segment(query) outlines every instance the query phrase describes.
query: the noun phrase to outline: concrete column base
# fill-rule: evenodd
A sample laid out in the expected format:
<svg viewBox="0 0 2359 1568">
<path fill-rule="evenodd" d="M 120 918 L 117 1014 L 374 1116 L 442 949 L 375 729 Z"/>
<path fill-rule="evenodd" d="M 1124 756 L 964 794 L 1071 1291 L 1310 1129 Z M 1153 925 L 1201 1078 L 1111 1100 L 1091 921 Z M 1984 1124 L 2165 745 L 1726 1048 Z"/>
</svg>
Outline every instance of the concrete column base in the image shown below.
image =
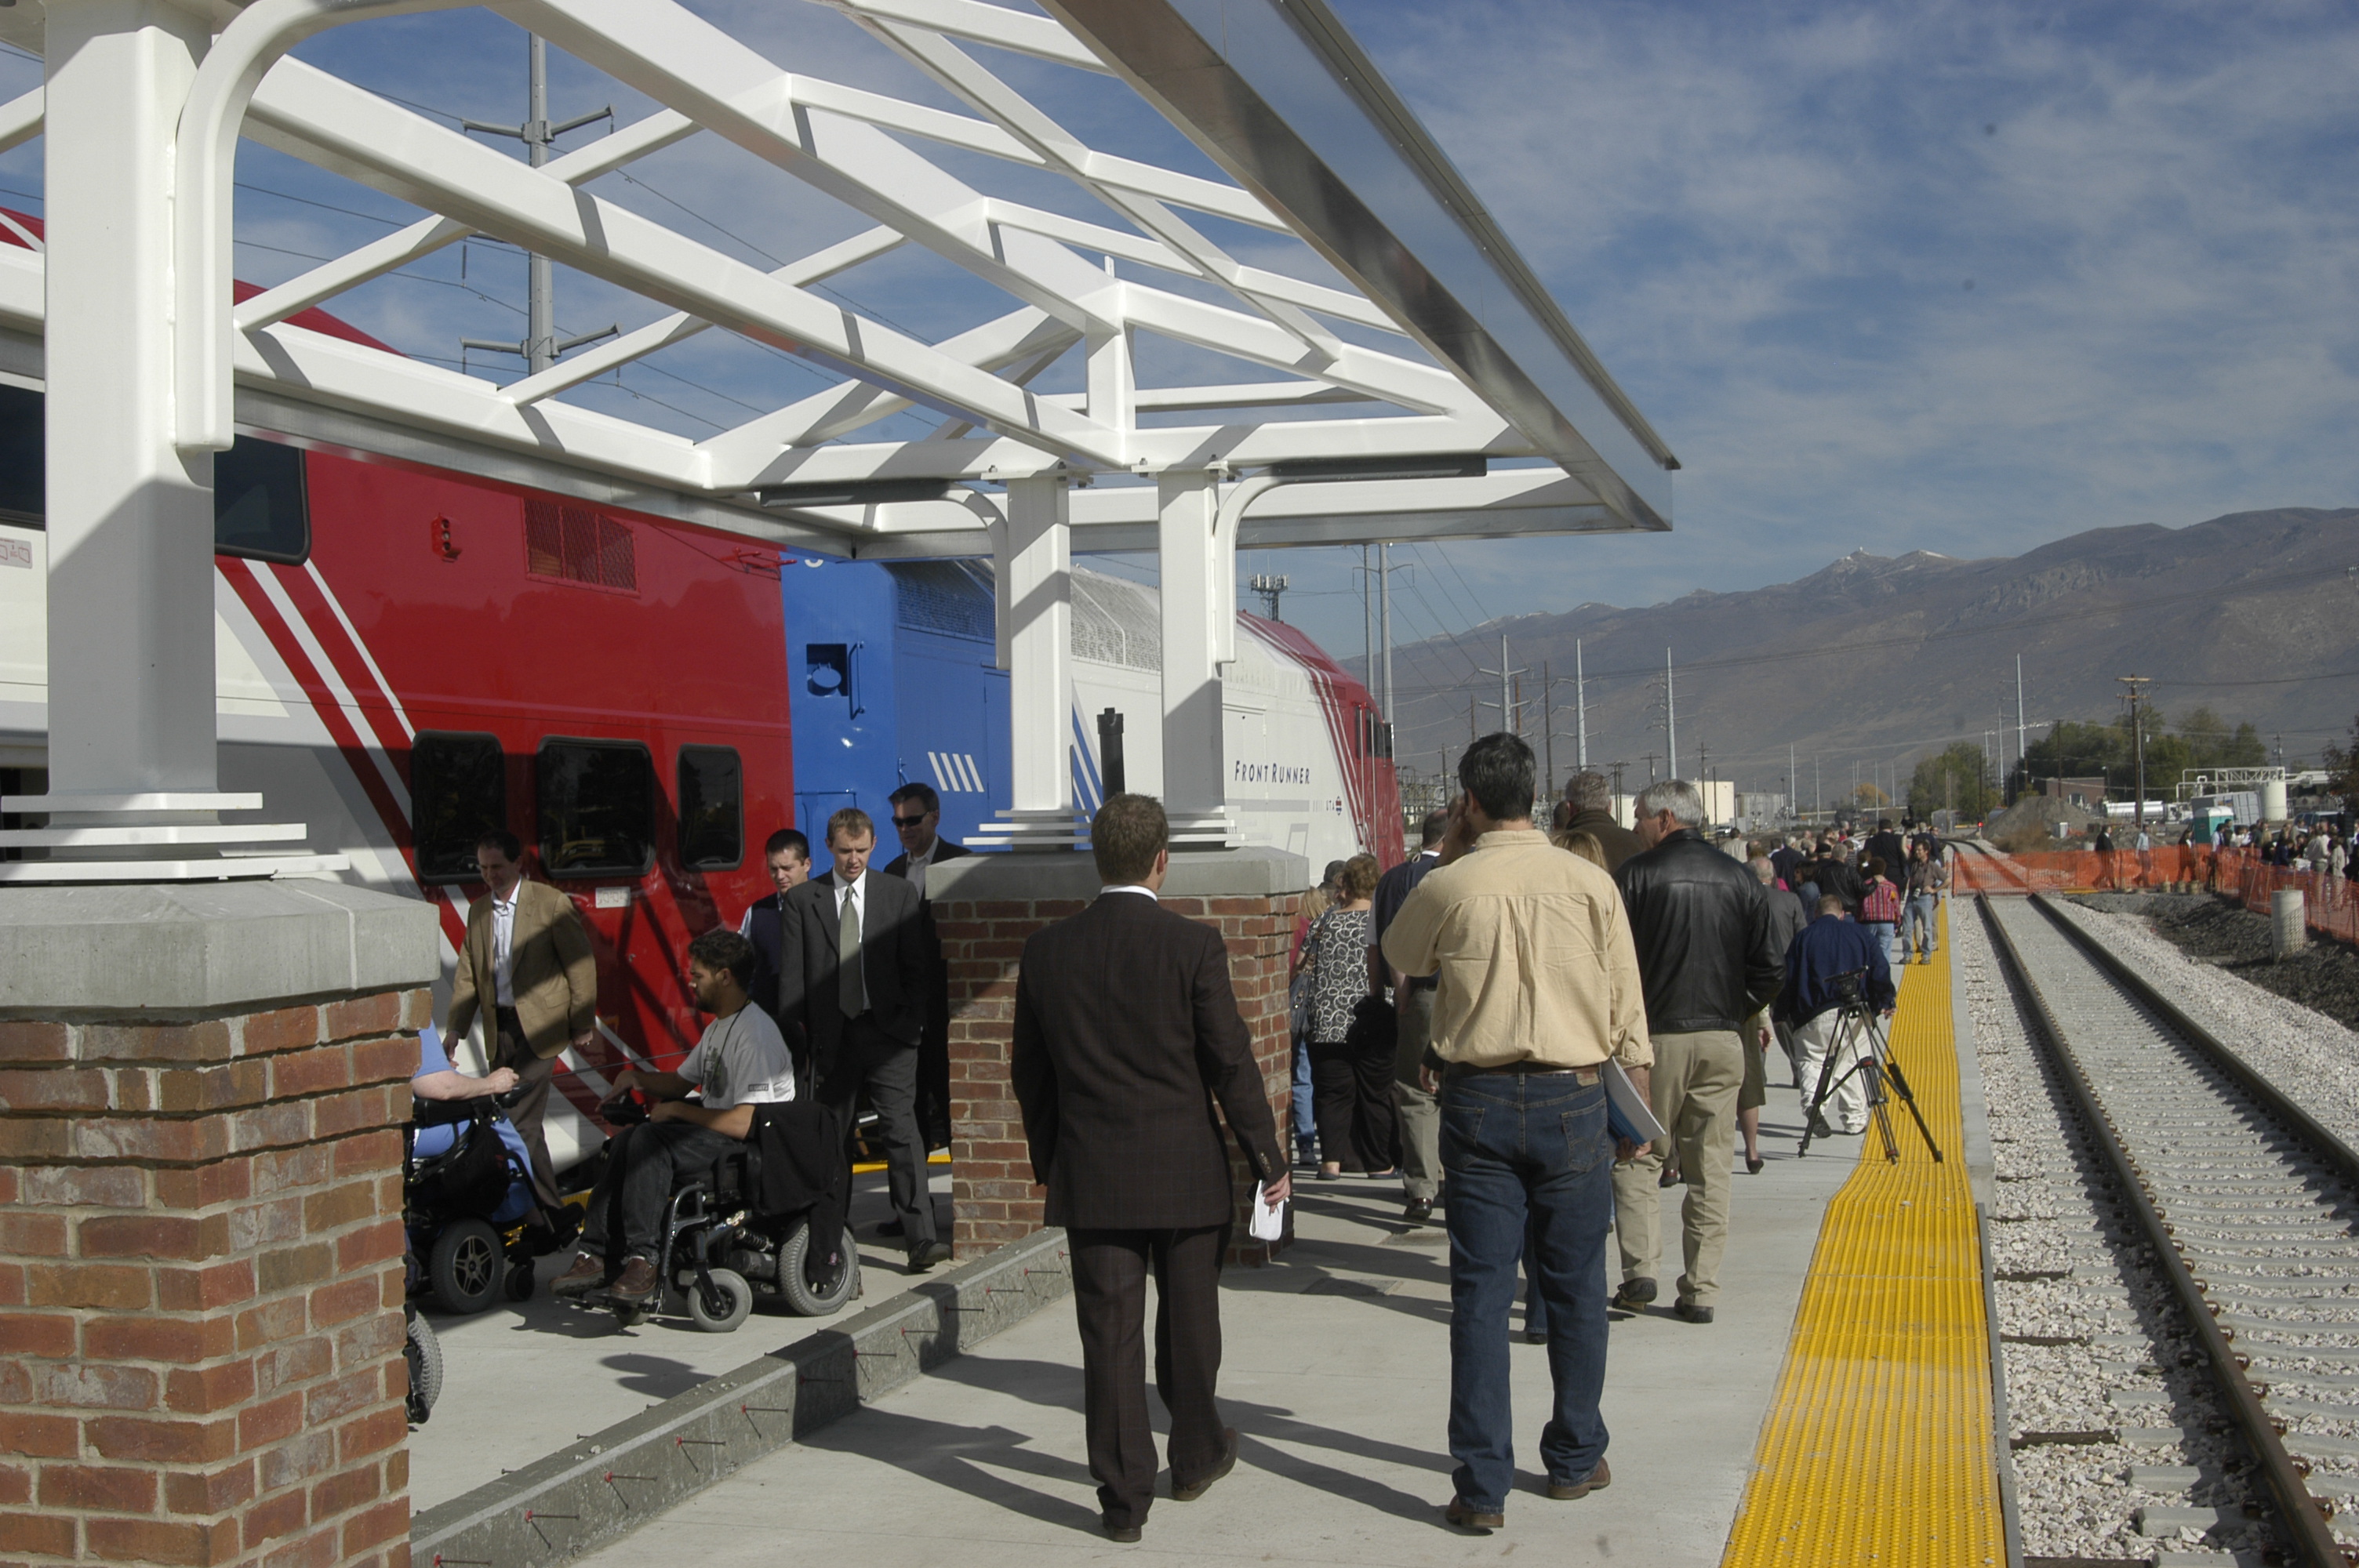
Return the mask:
<svg viewBox="0 0 2359 1568">
<path fill-rule="evenodd" d="M 408 1525 L 400 1129 L 437 957 L 428 905 L 329 882 L 27 890 L 0 899 L 0 947 L 13 956 L 0 986 L 0 1558 L 31 1562 L 406 1565 Z"/>
<path fill-rule="evenodd" d="M 1038 929 L 1082 911 L 1099 890 L 1098 875 L 1088 855 L 979 856 L 949 862 L 929 874 L 929 890 L 950 976 L 953 1248 L 963 1260 L 1042 1229 L 1045 1191 L 1034 1184 L 1021 1119 L 1008 1076 L 1016 984 L 1024 940 Z M 1295 915 L 1310 873 L 1303 858 L 1276 850 L 1246 849 L 1175 855 L 1163 892 L 1164 907 L 1217 926 L 1229 947 L 1233 987 L 1253 1042 L 1283 1147 L 1287 1149 L 1292 1076 L 1287 971 Z M 1244 1225 L 1256 1179 L 1231 1141 L 1229 1148 L 1236 1205 L 1233 1263 L 1266 1263 L 1292 1238 L 1290 1210 L 1286 1236 L 1274 1244 L 1252 1240 Z"/>
</svg>

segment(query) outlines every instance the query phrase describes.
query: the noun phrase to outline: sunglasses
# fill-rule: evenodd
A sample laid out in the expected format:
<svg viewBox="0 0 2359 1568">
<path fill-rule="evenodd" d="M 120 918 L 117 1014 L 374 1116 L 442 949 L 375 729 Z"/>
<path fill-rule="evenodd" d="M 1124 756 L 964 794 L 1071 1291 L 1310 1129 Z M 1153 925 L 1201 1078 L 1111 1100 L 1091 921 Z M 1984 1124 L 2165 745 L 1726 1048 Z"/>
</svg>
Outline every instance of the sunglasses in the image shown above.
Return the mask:
<svg viewBox="0 0 2359 1568">
<path fill-rule="evenodd" d="M 895 826 L 901 827 L 914 827 L 921 824 L 924 820 L 926 813 L 911 816 L 894 816 L 891 819 Z"/>
</svg>

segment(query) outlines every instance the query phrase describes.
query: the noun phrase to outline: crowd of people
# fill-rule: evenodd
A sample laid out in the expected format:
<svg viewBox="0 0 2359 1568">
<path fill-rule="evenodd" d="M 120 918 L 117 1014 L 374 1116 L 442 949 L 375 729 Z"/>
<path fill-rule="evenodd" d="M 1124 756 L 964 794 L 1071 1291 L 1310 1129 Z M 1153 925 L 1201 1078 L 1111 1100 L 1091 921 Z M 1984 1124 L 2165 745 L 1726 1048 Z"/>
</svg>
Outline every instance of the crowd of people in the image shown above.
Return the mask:
<svg viewBox="0 0 2359 1568">
<path fill-rule="evenodd" d="M 951 1259 L 928 1192 L 927 1152 L 950 1142 L 947 975 L 926 889 L 929 868 L 970 852 L 940 834 L 940 801 L 930 786 L 909 783 L 889 797 L 902 853 L 879 871 L 871 867 L 877 827 L 859 808 L 838 810 L 824 827 L 831 868 L 814 877 L 810 839 L 792 827 L 771 833 L 764 849 L 773 891 L 746 909 L 736 929 L 708 930 L 688 945 L 686 972 L 698 1010 L 712 1016 L 694 1049 L 670 1071 L 631 1065 L 610 1075 L 611 1098 L 645 1100 L 647 1120 L 610 1145 L 583 1211 L 562 1202 L 543 1125 L 558 1055 L 595 1044 L 597 971 L 590 938 L 570 898 L 552 886 L 523 878 L 521 843 L 504 829 L 484 833 L 475 851 L 489 896 L 473 901 L 440 1037 L 424 1043 L 417 1092 L 425 1099 L 496 1093 L 528 1169 L 542 1223 L 561 1238 L 579 1231 L 579 1252 L 550 1286 L 560 1295 L 602 1291 L 619 1302 L 646 1301 L 661 1288 L 657 1253 L 664 1205 L 676 1182 L 710 1167 L 716 1154 L 752 1138 L 761 1108 L 815 1098 L 832 1113 L 849 1166 L 860 1108 L 873 1109 L 894 1215 L 879 1233 L 905 1248 L 909 1271 L 921 1273 Z M 472 1079 L 451 1072 L 445 1044 L 463 1041 L 481 1019 L 488 1075 Z"/>
<path fill-rule="evenodd" d="M 1172 1497 L 1196 1498 L 1234 1465 L 1238 1437 L 1218 1416 L 1219 1270 L 1233 1218 L 1226 1141 L 1235 1140 L 1272 1214 L 1294 1179 L 1397 1178 L 1407 1221 L 1445 1225 L 1451 1240 L 1452 1526 L 1498 1528 L 1514 1476 L 1507 1346 L 1520 1275 L 1526 1337 L 1547 1343 L 1554 1396 L 1540 1444 L 1550 1498 L 1575 1500 L 1611 1483 L 1600 1406 L 1611 1309 L 1639 1313 L 1661 1295 L 1663 1189 L 1684 1187 L 1669 1312 L 1693 1325 L 1715 1321 L 1736 1162 L 1760 1174 L 1759 1123 L 1774 1048 L 1798 1087 L 1824 1083 L 1817 1135 L 1864 1131 L 1867 1079 L 1851 1067 L 1838 1008 L 1894 1009 L 1893 963 L 1930 957 L 1947 870 L 1940 839 L 1918 827 L 1727 847 L 1710 839 L 1699 791 L 1678 779 L 1648 784 L 1624 827 L 1603 775 L 1578 773 L 1544 815 L 1531 748 L 1502 732 L 1467 748 L 1454 801 L 1422 822 L 1418 852 L 1386 872 L 1367 854 L 1334 863 L 1304 901 L 1292 950 L 1295 1070 L 1291 1157 L 1264 1094 L 1218 933 L 1158 907 L 1170 857 L 1161 806 L 1138 795 L 1111 796 L 1091 826 L 1100 897 L 1027 940 L 1018 973 L 1009 1071 L 1049 1223 L 1067 1227 L 1083 1354 L 1089 1457 L 1109 1535 L 1138 1540 L 1158 1471 L 1144 1392 L 1146 1281 L 1157 1281 L 1156 1381 L 1171 1417 Z M 765 846 L 775 892 L 689 946 L 688 974 L 710 1026 L 677 1068 L 623 1070 L 614 1086 L 653 1105 L 599 1174 L 576 1257 L 553 1289 L 644 1297 L 659 1288 L 653 1232 L 672 1184 L 784 1104 L 875 1108 L 897 1234 L 917 1272 L 948 1259 L 926 1191 L 926 1146 L 947 1135 L 946 979 L 925 887 L 928 868 L 965 850 L 940 838 L 934 793 L 913 784 L 892 797 L 904 855 L 875 872 L 875 824 L 856 808 L 836 812 L 824 829 L 832 869 L 817 878 L 804 835 L 782 828 Z M 422 1074 L 438 1094 L 524 1091 L 512 1117 L 542 1202 L 556 1203 L 541 1123 L 553 1056 L 594 1032 L 595 964 L 569 902 L 516 874 L 515 841 L 491 833 L 478 849 L 491 894 L 473 904 L 444 1038 L 485 1019 L 492 1076 Z"/>
</svg>

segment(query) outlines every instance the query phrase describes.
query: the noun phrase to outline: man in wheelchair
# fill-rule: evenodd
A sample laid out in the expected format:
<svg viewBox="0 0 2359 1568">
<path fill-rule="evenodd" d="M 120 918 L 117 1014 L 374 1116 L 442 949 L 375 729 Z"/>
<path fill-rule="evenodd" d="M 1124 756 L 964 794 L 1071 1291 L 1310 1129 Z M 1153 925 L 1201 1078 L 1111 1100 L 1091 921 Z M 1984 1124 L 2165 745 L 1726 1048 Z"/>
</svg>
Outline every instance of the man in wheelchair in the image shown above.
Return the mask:
<svg viewBox="0 0 2359 1568">
<path fill-rule="evenodd" d="M 662 1284 L 656 1259 L 662 1243 L 665 1208 L 676 1184 L 707 1172 L 718 1157 L 746 1140 L 754 1130 L 756 1106 L 791 1101 L 795 1097 L 794 1069 L 787 1045 L 768 1013 L 748 1002 L 757 957 L 751 942 L 733 930 L 716 929 L 698 936 L 689 946 L 690 977 L 699 1008 L 715 1016 L 677 1073 L 627 1068 L 614 1077 L 615 1098 L 636 1090 L 654 1100 L 646 1123 L 626 1128 L 616 1139 L 592 1195 L 577 1260 L 550 1287 L 558 1294 L 580 1294 L 603 1287 L 617 1301 L 636 1302 L 654 1295 Z"/>
</svg>

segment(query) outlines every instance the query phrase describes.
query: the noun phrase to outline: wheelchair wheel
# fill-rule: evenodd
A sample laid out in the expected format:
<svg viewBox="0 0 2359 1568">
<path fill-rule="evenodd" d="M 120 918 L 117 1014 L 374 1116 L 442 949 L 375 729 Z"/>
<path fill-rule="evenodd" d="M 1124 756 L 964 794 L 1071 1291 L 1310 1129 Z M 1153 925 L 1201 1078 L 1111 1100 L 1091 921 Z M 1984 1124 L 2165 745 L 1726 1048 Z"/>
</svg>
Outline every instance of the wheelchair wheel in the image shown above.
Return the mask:
<svg viewBox="0 0 2359 1568">
<path fill-rule="evenodd" d="M 839 1311 L 856 1295 L 859 1281 L 859 1259 L 847 1230 L 843 1238 L 841 1258 L 832 1276 L 823 1274 L 816 1286 L 806 1273 L 811 1242 L 809 1218 L 798 1221 L 779 1249 L 778 1278 L 781 1292 L 792 1310 L 804 1316 L 828 1316 Z"/>
<path fill-rule="evenodd" d="M 536 1292 L 537 1278 L 533 1265 L 528 1261 L 518 1261 L 508 1265 L 506 1280 L 506 1293 L 508 1301 L 519 1303 L 530 1300 Z"/>
<path fill-rule="evenodd" d="M 753 1306 L 754 1293 L 750 1283 L 733 1269 L 715 1268 L 709 1271 L 712 1291 L 692 1281 L 684 1292 L 689 1317 L 698 1329 L 711 1333 L 731 1333 L 747 1318 Z"/>
<path fill-rule="evenodd" d="M 414 1426 L 426 1423 L 440 1391 L 443 1376 L 443 1363 L 438 1339 L 429 1323 L 413 1309 L 406 1308 L 407 1332 L 405 1360 L 408 1377 L 408 1387 L 406 1400 L 408 1422 Z"/>
<path fill-rule="evenodd" d="M 497 1234 L 488 1223 L 476 1217 L 453 1222 L 436 1240 L 429 1256 L 428 1277 L 432 1294 L 445 1310 L 456 1314 L 474 1314 L 492 1305 L 503 1281 L 504 1251 Z"/>
</svg>

